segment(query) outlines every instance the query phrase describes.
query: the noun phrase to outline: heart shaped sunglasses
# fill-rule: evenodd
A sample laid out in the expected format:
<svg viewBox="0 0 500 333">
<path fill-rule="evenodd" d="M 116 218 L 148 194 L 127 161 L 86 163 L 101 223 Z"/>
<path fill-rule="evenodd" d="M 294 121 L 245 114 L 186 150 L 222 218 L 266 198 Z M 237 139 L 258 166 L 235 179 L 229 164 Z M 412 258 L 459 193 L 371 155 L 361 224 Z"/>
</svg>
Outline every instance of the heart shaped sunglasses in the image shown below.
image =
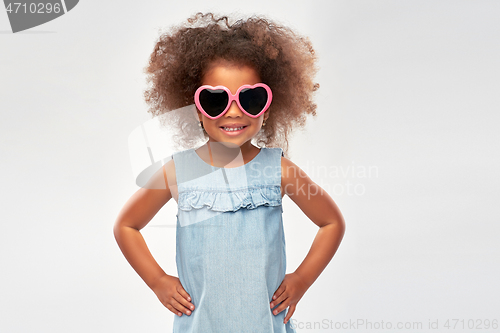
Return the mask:
<svg viewBox="0 0 500 333">
<path fill-rule="evenodd" d="M 201 86 L 196 90 L 194 98 L 197 108 L 206 116 L 211 119 L 217 119 L 224 115 L 230 107 L 232 101 L 236 101 L 239 108 L 248 116 L 254 118 L 258 117 L 269 108 L 272 100 L 272 91 L 265 83 L 259 83 L 252 85 L 242 85 L 237 91 L 234 96 L 227 87 L 219 85 L 214 87 L 209 85 L 205 85 Z"/>
</svg>

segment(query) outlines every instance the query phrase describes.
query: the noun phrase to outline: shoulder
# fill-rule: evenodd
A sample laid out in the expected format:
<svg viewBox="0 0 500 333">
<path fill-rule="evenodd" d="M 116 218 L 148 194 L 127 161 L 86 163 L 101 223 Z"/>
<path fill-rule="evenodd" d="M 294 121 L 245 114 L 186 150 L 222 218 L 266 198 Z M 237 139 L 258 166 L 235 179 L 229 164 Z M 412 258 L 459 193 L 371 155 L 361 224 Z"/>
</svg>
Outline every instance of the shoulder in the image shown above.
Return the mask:
<svg viewBox="0 0 500 333">
<path fill-rule="evenodd" d="M 171 158 L 169 161 L 162 165 L 157 168 L 149 177 L 145 185 L 141 186 L 146 189 L 157 190 L 165 190 L 169 191 L 169 185 L 176 183 L 175 178 L 176 178 L 175 171 L 175 166 L 174 162 Z"/>
<path fill-rule="evenodd" d="M 281 163 L 282 179 L 285 179 L 294 178 L 293 176 L 294 172 L 292 171 L 300 169 L 299 167 L 295 165 L 292 161 L 287 158 L 283 156 L 281 156 Z"/>
<path fill-rule="evenodd" d="M 166 178 L 166 188 L 167 190 L 176 201 L 178 200 L 177 181 L 174 159 L 173 158 L 163 165 L 162 171 L 164 181 Z"/>
<path fill-rule="evenodd" d="M 285 190 L 285 194 L 291 195 L 291 193 L 296 191 L 296 189 L 306 184 L 312 183 L 312 181 L 303 170 L 290 160 L 282 155 L 281 160 L 281 174 L 282 178 L 281 181 L 281 185 Z"/>
<path fill-rule="evenodd" d="M 174 152 L 172 155 L 172 161 L 175 157 L 179 157 L 190 153 L 195 150 L 192 147 L 191 149 L 187 149 L 179 151 Z"/>
<path fill-rule="evenodd" d="M 284 156 L 282 148 L 278 147 L 262 147 L 261 150 L 266 154 L 270 156 Z"/>
<path fill-rule="evenodd" d="M 195 149 L 187 149 L 185 150 L 173 152 L 171 156 L 171 160 L 167 163 L 165 165 L 166 167 L 168 163 L 168 170 L 173 171 L 175 174 L 175 165 L 179 166 L 179 170 L 181 170 L 183 166 L 193 163 L 194 156 L 196 156 L 196 153 L 194 153 Z"/>
<path fill-rule="evenodd" d="M 283 149 L 280 147 L 264 147 L 266 148 L 262 148 L 264 149 L 279 155 L 282 156 L 283 156 Z"/>
<path fill-rule="evenodd" d="M 175 177 L 175 164 L 173 159 L 170 159 L 163 167 L 163 169 L 167 176 L 170 176 Z"/>
</svg>

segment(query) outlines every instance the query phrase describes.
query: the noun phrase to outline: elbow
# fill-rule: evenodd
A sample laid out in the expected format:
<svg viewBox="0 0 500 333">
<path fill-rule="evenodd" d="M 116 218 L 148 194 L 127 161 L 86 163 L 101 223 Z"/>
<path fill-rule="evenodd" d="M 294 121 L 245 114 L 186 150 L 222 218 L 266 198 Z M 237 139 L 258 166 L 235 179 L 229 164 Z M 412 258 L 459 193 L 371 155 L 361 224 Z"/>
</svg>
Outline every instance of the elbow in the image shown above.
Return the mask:
<svg viewBox="0 0 500 333">
<path fill-rule="evenodd" d="M 339 217 L 341 218 L 337 221 L 338 227 L 342 236 L 342 238 L 345 233 L 346 228 L 346 224 L 344 219 L 343 217 Z"/>
<path fill-rule="evenodd" d="M 117 219 L 114 224 L 113 227 L 113 232 L 114 238 L 118 241 L 119 239 L 122 227 L 123 227 L 120 219 Z"/>
<path fill-rule="evenodd" d="M 345 234 L 346 224 L 344 219 L 343 216 L 339 215 L 328 223 L 327 225 L 329 225 L 336 230 L 338 234 L 342 237 Z"/>
<path fill-rule="evenodd" d="M 113 226 L 113 235 L 116 240 L 118 239 L 119 227 L 118 223 L 115 223 Z"/>
</svg>

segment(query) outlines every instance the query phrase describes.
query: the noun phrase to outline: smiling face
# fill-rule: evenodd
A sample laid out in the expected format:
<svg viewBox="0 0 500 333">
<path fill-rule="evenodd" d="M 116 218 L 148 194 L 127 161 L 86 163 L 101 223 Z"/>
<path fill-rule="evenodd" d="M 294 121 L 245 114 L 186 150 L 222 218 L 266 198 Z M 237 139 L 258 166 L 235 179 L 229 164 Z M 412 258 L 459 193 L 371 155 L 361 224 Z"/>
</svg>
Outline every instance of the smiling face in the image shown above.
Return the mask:
<svg viewBox="0 0 500 333">
<path fill-rule="evenodd" d="M 250 117 L 240 110 L 236 102 L 232 101 L 231 106 L 223 116 L 217 119 L 213 120 L 205 116 L 198 109 L 198 116 L 203 126 L 209 137 L 209 142 L 219 142 L 230 147 L 239 146 L 243 152 L 251 150 L 251 139 L 260 131 L 263 121 L 268 118 L 269 114 L 267 109 L 262 115 L 257 118 Z M 261 82 L 258 73 L 251 67 L 244 65 L 238 65 L 227 62 L 218 61 L 209 67 L 202 80 L 202 85 L 209 85 L 214 86 L 221 85 L 227 87 L 233 95 L 241 86 L 246 84 L 251 85 Z M 244 127 L 243 129 L 235 130 L 229 130 L 236 128 Z"/>
</svg>

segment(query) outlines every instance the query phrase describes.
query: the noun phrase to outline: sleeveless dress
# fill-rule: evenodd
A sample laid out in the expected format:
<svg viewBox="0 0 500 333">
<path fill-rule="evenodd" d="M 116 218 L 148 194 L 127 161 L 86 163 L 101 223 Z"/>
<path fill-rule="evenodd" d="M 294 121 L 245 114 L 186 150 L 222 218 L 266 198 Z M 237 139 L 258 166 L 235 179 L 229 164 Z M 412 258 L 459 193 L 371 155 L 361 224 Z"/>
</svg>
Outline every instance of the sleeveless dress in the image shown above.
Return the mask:
<svg viewBox="0 0 500 333">
<path fill-rule="evenodd" d="M 285 277 L 286 265 L 285 241 L 282 218 L 281 177 L 281 157 L 283 153 L 281 148 L 261 148 L 260 152 L 248 163 L 234 168 L 220 168 L 207 164 L 192 148 L 172 154 L 175 165 L 178 193 L 178 207 L 176 231 L 176 261 L 179 280 L 184 288 L 190 295 L 195 308 L 190 315 L 174 316 L 173 333 L 296 333 L 290 322 L 282 324 L 288 308 L 276 315 L 271 312 L 279 305 L 271 309 L 270 304 L 273 295 Z"/>
</svg>

